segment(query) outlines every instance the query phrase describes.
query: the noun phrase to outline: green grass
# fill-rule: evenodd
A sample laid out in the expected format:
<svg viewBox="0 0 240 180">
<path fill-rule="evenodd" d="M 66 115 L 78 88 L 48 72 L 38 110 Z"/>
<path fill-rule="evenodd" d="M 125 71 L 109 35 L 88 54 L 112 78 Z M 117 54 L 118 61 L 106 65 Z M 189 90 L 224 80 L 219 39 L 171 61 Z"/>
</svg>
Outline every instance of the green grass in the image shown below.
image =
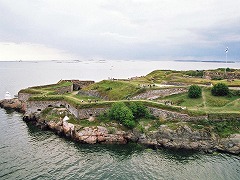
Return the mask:
<svg viewBox="0 0 240 180">
<path fill-rule="evenodd" d="M 29 98 L 29 101 L 59 101 L 64 100 L 64 96 L 62 95 L 55 95 L 47 96 L 43 95 L 45 96 L 33 96 Z"/>
<path fill-rule="evenodd" d="M 22 93 L 37 94 L 52 95 L 56 94 L 55 91 L 56 90 L 59 88 L 64 87 L 71 86 L 72 84 L 72 82 L 63 82 L 65 81 L 55 84 L 48 85 L 38 86 L 33 87 L 25 89 L 20 90 L 19 92 Z"/>
<path fill-rule="evenodd" d="M 171 101 L 176 105 L 184 107 L 187 107 L 188 111 L 193 111 L 191 112 L 198 111 L 202 111 L 206 113 L 215 113 L 213 112 L 224 113 L 228 112 L 231 113 L 240 113 L 240 96 L 227 96 L 221 97 L 212 95 L 211 92 L 210 88 L 203 88 L 203 93 L 201 98 L 193 99 L 188 97 L 187 93 L 184 93 L 175 95 L 167 96 L 169 97 L 160 98 L 160 100 L 169 100 Z M 205 103 L 204 101 L 205 98 Z"/>
<path fill-rule="evenodd" d="M 169 100 L 173 102 L 176 105 L 187 107 L 195 107 L 193 108 L 201 107 L 203 103 L 203 101 L 202 97 L 198 98 L 190 98 L 188 97 L 188 93 L 181 93 L 183 94 L 178 94 L 169 96 L 165 98 L 159 98 L 162 99 Z"/>
<path fill-rule="evenodd" d="M 82 120 L 79 120 L 72 118 L 68 120 L 68 122 L 76 125 L 79 125 L 83 127 L 88 127 L 99 126 L 100 122 L 98 120 L 90 121 L 86 119 Z"/>
<path fill-rule="evenodd" d="M 81 100 L 87 101 L 88 100 L 101 100 L 101 99 L 96 97 L 90 96 L 78 95 L 74 95 L 73 97 L 78 99 Z"/>
<path fill-rule="evenodd" d="M 188 122 L 188 125 L 192 128 L 196 130 L 203 129 L 207 129 L 217 134 L 221 137 L 227 137 L 232 134 L 239 133 L 240 133 L 240 120 L 232 119 L 231 120 L 219 121 L 206 120 L 195 122 Z"/>
<path fill-rule="evenodd" d="M 55 90 L 62 87 L 67 87 L 72 85 L 74 83 L 70 82 L 63 81 L 61 82 L 60 82 L 56 84 L 48 86 L 43 86 L 42 88 L 46 90 Z"/>
<path fill-rule="evenodd" d="M 103 80 L 103 81 L 93 84 L 84 89 L 85 90 L 97 90 L 101 95 L 102 96 L 106 96 L 111 100 L 121 100 L 131 96 L 137 92 L 139 88 L 138 87 L 137 85 L 129 83 L 128 81 L 117 81 Z"/>
<path fill-rule="evenodd" d="M 206 105 L 209 107 L 222 107 L 235 100 L 239 98 L 240 98 L 239 96 L 231 96 L 233 97 L 225 96 L 214 96 L 212 95 L 210 90 L 208 89 L 204 89 L 204 91 L 206 98 Z"/>
<path fill-rule="evenodd" d="M 34 94 L 42 94 L 46 91 L 42 91 L 41 89 L 30 88 L 26 88 L 28 89 L 23 89 L 19 91 L 19 93 L 23 93 Z"/>
</svg>

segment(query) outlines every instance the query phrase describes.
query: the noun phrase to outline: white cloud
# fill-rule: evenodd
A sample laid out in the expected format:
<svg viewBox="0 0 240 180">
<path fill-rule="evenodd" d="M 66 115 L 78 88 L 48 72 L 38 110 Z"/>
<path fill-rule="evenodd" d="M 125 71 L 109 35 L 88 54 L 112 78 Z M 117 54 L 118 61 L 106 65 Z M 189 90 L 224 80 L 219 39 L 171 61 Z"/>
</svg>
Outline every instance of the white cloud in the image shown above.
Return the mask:
<svg viewBox="0 0 240 180">
<path fill-rule="evenodd" d="M 67 60 L 70 59 L 74 59 L 74 56 L 71 55 L 61 51 L 57 49 L 45 47 L 44 45 L 36 44 L 22 43 L 18 44 L 14 43 L 2 42 L 0 44 L 0 60 L 4 61 L 13 60 L 46 60 L 63 59 Z"/>
<path fill-rule="evenodd" d="M 158 56 L 160 60 L 162 55 L 161 51 L 170 52 L 177 50 L 180 45 L 182 49 L 195 47 L 201 53 L 203 47 L 219 48 L 222 44 L 234 42 L 234 47 L 239 40 L 239 27 L 234 25 L 240 21 L 240 0 L 171 0 L 123 0 L 119 1 L 113 0 L 38 0 L 34 1 L 28 0 L 0 0 L 0 41 L 17 43 L 28 42 L 31 44 L 39 44 L 68 52 L 70 54 L 76 54 L 80 57 L 91 58 L 91 57 L 114 58 L 138 58 L 142 56 L 152 58 L 149 52 L 156 51 L 154 58 Z M 214 56 L 218 54 L 214 50 L 215 54 L 204 54 L 201 56 Z M 125 57 L 122 56 L 121 51 L 125 51 Z M 194 54 L 186 54 L 186 56 L 194 56 Z M 227 33 L 225 25 L 229 27 Z M 159 53 L 157 53 L 157 48 L 160 48 Z M 126 49 L 131 49 L 127 53 Z M 236 52 L 236 57 L 240 54 Z"/>
</svg>

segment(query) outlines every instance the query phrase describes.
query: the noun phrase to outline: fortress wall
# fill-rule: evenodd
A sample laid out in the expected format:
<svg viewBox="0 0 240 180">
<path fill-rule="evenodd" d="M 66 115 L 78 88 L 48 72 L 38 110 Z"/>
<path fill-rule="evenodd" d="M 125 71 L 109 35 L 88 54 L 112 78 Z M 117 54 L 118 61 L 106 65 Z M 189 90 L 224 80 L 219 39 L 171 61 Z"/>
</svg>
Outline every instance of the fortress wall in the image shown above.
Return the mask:
<svg viewBox="0 0 240 180">
<path fill-rule="evenodd" d="M 71 82 L 73 83 L 73 90 L 76 91 L 77 91 L 85 87 L 94 83 L 96 82 L 92 81 L 87 81 L 73 80 L 62 80 L 60 81 Z"/>
<path fill-rule="evenodd" d="M 109 108 L 91 108 L 81 109 L 77 109 L 68 103 L 64 101 L 28 101 L 27 104 L 26 110 L 26 114 L 29 114 L 39 112 L 39 113 L 43 110 L 48 107 L 56 107 L 65 106 L 71 114 L 73 114 L 76 118 L 81 119 L 87 119 L 90 117 L 96 117 L 100 115 L 100 113 L 108 112 Z M 151 111 L 149 112 L 156 117 L 165 119 L 171 121 L 177 120 L 180 121 L 196 121 L 200 120 L 207 119 L 207 116 L 195 117 L 190 116 L 186 114 L 183 114 L 166 110 L 150 107 L 147 108 Z"/>
<path fill-rule="evenodd" d="M 71 93 L 73 90 L 73 85 L 68 86 L 60 87 L 55 90 L 57 93 L 58 94 Z"/>
<path fill-rule="evenodd" d="M 225 75 L 225 72 L 219 72 L 209 71 L 205 71 L 204 74 L 204 78 L 208 79 L 219 78 L 235 79 L 240 79 L 240 72 L 227 72 Z"/>
<path fill-rule="evenodd" d="M 87 109 L 79 109 L 78 111 L 79 119 L 86 119 L 92 116 L 92 117 L 96 117 L 100 115 L 100 113 L 108 112 L 106 111 L 110 109 L 108 108 L 89 108 Z"/>
<path fill-rule="evenodd" d="M 28 101 L 26 104 L 26 114 L 29 114 L 43 111 L 45 109 L 48 107 L 60 107 L 61 105 L 65 106 L 65 103 L 61 101 Z"/>
<path fill-rule="evenodd" d="M 132 99 L 155 99 L 159 97 L 169 96 L 170 95 L 182 93 L 187 92 L 187 89 L 185 88 L 171 88 L 167 89 L 163 89 L 155 90 L 150 90 L 146 92 L 145 92 L 133 97 Z"/>
<path fill-rule="evenodd" d="M 65 106 L 71 114 L 72 114 L 77 118 L 79 118 L 79 113 L 78 109 L 66 102 L 65 101 Z"/>
<path fill-rule="evenodd" d="M 28 101 L 26 105 L 26 114 L 32 114 L 30 113 L 40 112 L 47 108 L 48 107 L 59 107 L 63 106 L 67 108 L 66 109 L 77 118 L 79 118 L 78 115 L 78 110 L 73 106 L 68 103 L 67 103 L 64 101 Z"/>
<path fill-rule="evenodd" d="M 188 114 L 184 114 L 161 109 L 150 107 L 148 107 L 149 110 L 151 114 L 155 116 L 156 117 L 161 118 L 172 121 L 171 120 L 188 121 L 196 121 L 200 120 L 207 119 L 207 116 L 203 116 L 197 117 L 189 116 Z"/>
<path fill-rule="evenodd" d="M 18 100 L 23 101 L 21 102 L 25 102 L 34 94 L 23 93 L 18 93 Z"/>
</svg>

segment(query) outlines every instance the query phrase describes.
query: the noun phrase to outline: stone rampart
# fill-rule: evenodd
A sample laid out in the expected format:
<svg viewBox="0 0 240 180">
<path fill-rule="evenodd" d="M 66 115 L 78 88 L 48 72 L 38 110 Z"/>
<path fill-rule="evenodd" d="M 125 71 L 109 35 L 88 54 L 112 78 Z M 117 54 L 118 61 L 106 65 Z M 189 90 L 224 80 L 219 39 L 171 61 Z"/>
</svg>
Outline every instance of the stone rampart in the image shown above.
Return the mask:
<svg viewBox="0 0 240 180">
<path fill-rule="evenodd" d="M 69 93 L 73 91 L 73 85 L 68 85 L 70 86 L 65 86 L 56 88 L 55 91 L 58 95 L 59 94 Z"/>
<path fill-rule="evenodd" d="M 24 93 L 19 92 L 18 95 L 18 100 L 23 101 L 21 102 L 25 102 L 34 94 Z"/>
<path fill-rule="evenodd" d="M 87 81 L 73 80 L 61 80 L 60 82 L 64 81 L 67 82 L 72 82 L 73 84 L 73 90 L 76 91 L 81 90 L 81 89 L 94 83 L 96 82 L 92 81 Z"/>
<path fill-rule="evenodd" d="M 196 121 L 200 120 L 207 119 L 207 116 L 203 116 L 197 117 L 189 116 L 188 114 L 184 114 L 161 109 L 150 107 L 148 107 L 149 110 L 151 114 L 155 116 L 156 117 L 161 118 L 172 121 L 176 120 L 181 121 Z"/>
<path fill-rule="evenodd" d="M 48 107 L 58 107 L 65 106 L 65 103 L 61 101 L 27 101 L 26 106 L 26 114 L 30 114 L 43 111 L 45 109 Z"/>
<path fill-rule="evenodd" d="M 223 78 L 232 79 L 240 79 L 240 71 L 234 72 L 229 72 L 225 73 L 224 71 L 219 72 L 221 71 L 206 71 L 205 70 L 204 75 L 203 77 L 207 79 L 213 79 L 218 78 L 225 79 Z"/>
<path fill-rule="evenodd" d="M 101 94 L 96 90 L 92 90 L 86 91 L 80 90 L 78 93 L 79 95 L 90 96 L 99 98 L 104 100 L 108 100 L 110 99 L 106 96 L 101 96 Z"/>
<path fill-rule="evenodd" d="M 76 108 L 70 104 L 64 101 L 29 101 L 25 104 L 27 105 L 26 110 L 26 114 L 30 114 L 38 112 L 40 113 L 40 112 L 48 107 L 59 107 L 63 106 L 67 108 L 67 110 L 77 118 L 80 119 L 87 119 L 91 117 L 96 117 L 100 115 L 100 113 L 108 112 L 109 108 L 92 108 L 78 109 Z M 195 121 L 200 120 L 207 119 L 207 116 L 193 117 L 186 114 L 179 113 L 161 109 L 150 107 L 147 108 L 151 111 L 149 112 L 156 117 L 161 118 L 172 121 L 172 120 L 185 121 Z"/>
<path fill-rule="evenodd" d="M 157 99 L 157 98 L 171 95 L 176 94 L 187 92 L 187 89 L 185 88 L 170 88 L 166 89 L 152 90 L 150 90 L 148 91 L 140 94 L 136 96 L 135 96 L 131 99 Z"/>
<path fill-rule="evenodd" d="M 96 117 L 100 115 L 100 113 L 108 112 L 106 111 L 110 109 L 108 108 L 89 108 L 87 109 L 79 109 L 78 111 L 78 115 L 79 119 L 86 119 L 90 117 Z"/>
</svg>

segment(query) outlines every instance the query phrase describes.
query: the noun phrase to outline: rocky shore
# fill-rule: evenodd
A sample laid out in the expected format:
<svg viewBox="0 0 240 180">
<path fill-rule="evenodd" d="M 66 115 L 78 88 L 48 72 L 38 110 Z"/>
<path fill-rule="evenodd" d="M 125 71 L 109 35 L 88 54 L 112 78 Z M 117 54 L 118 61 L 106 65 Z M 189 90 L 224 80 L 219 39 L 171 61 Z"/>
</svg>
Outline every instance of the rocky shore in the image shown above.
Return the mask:
<svg viewBox="0 0 240 180">
<path fill-rule="evenodd" d="M 57 122 L 53 121 L 47 121 L 39 118 L 34 115 L 30 117 L 24 117 L 24 121 L 28 123 L 33 123 L 42 129 L 49 129 L 55 132 L 56 134 L 65 136 L 75 141 L 82 143 L 95 144 L 95 143 L 106 144 L 125 144 L 129 142 L 133 142 L 141 144 L 150 147 L 158 148 L 161 147 L 175 149 L 181 149 L 202 151 L 211 153 L 215 151 L 225 152 L 235 154 L 240 154 L 240 134 L 234 134 L 226 138 L 221 138 L 215 134 L 210 131 L 204 130 L 192 130 L 189 126 L 185 125 L 181 126 L 174 130 L 165 125 L 160 126 L 157 131 L 150 132 L 146 133 L 142 133 L 136 129 L 125 131 L 117 130 L 113 132 L 107 128 L 102 126 L 88 127 L 79 128 L 78 126 L 71 123 L 66 122 L 62 121 Z"/>
<path fill-rule="evenodd" d="M 42 119 L 39 115 L 35 114 L 31 114 L 23 117 L 23 120 L 28 123 L 31 123 L 44 130 L 53 130 L 56 134 L 65 136 L 75 141 L 82 143 L 95 144 L 95 143 L 108 144 L 125 144 L 129 142 L 133 142 L 156 148 L 161 147 L 176 149 L 196 150 L 200 151 L 211 152 L 217 151 L 230 153 L 235 154 L 240 154 L 240 134 L 233 134 L 226 138 L 221 138 L 216 134 L 211 131 L 206 129 L 198 130 L 194 130 L 187 125 L 182 125 L 176 128 L 177 129 L 172 129 L 165 125 L 160 125 L 156 131 L 150 131 L 145 133 L 141 132 L 136 128 L 132 130 L 127 130 L 123 131 L 116 128 L 110 128 L 102 126 L 86 127 L 80 127 L 77 125 L 61 120 L 56 121 L 52 120 Z M 12 109 L 23 113 L 22 103 L 16 99 L 11 100 L 4 100 L 0 101 L 0 107 L 7 109 Z"/>
<path fill-rule="evenodd" d="M 0 103 L 0 107 L 5 109 L 8 110 L 15 110 L 15 111 L 23 113 L 24 111 L 22 103 L 17 99 L 3 99 L 5 100 L 1 100 Z"/>
</svg>

